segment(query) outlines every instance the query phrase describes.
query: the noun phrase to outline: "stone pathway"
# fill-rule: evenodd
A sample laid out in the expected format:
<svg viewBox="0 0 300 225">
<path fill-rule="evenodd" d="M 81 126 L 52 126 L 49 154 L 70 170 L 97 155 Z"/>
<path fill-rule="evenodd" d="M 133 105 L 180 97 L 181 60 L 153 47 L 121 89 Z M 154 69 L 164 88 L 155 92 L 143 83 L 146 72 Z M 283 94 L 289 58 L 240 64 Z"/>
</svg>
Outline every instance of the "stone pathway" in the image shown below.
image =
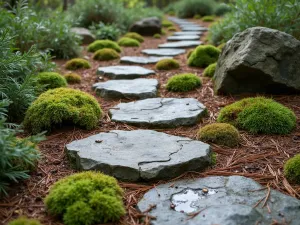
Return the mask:
<svg viewBox="0 0 300 225">
<path fill-rule="evenodd" d="M 156 56 L 176 56 L 182 54 L 183 54 L 187 51 L 184 49 L 177 49 L 168 48 L 164 49 L 148 49 L 142 50 L 142 53 L 149 55 Z"/>
<path fill-rule="evenodd" d="M 202 42 L 200 41 L 178 41 L 174 42 L 170 42 L 163 44 L 161 44 L 157 47 L 162 48 L 188 48 L 197 47 L 197 46 L 202 44 Z"/>
<path fill-rule="evenodd" d="M 171 36 L 166 39 L 169 41 L 182 41 L 195 40 L 199 40 L 200 38 L 200 36 L 196 35 L 176 35 L 178 36 L 174 35 L 176 36 Z"/>
<path fill-rule="evenodd" d="M 176 32 L 172 34 L 175 36 L 181 36 L 184 35 L 182 36 L 189 35 L 198 35 L 199 36 L 203 34 L 202 32 L 198 31 L 186 31 L 184 32 Z"/>
<path fill-rule="evenodd" d="M 144 77 L 151 75 L 153 75 L 156 73 L 152 70 L 146 69 L 142 67 L 138 66 L 110 66 L 108 67 L 100 67 L 97 72 L 100 75 L 106 76 L 112 79 L 132 79 Z"/>
<path fill-rule="evenodd" d="M 120 62 L 123 63 L 141 64 L 151 64 L 156 63 L 161 60 L 164 59 L 169 58 L 173 58 L 171 57 L 148 57 L 132 56 L 123 56 L 125 57 L 121 57 Z"/>
</svg>

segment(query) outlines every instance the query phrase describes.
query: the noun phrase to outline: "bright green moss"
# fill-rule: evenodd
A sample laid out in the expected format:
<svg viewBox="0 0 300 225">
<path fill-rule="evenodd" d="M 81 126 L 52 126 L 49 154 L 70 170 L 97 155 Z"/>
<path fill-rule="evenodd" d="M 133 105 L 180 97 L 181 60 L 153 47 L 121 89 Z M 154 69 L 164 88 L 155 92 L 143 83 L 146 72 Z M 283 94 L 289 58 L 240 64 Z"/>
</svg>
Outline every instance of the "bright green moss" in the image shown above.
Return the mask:
<svg viewBox="0 0 300 225">
<path fill-rule="evenodd" d="M 188 65 L 191 66 L 199 67 L 204 68 L 209 65 L 213 63 L 217 62 L 219 56 L 221 51 L 217 48 L 211 45 L 200 45 L 195 49 L 191 55 L 188 60 Z"/>
<path fill-rule="evenodd" d="M 153 35 L 153 37 L 157 39 L 160 39 L 161 38 L 161 34 L 157 34 L 159 33 Z"/>
<path fill-rule="evenodd" d="M 196 19 L 200 19 L 201 17 L 201 15 L 197 14 L 196 15 L 195 14 L 193 18 Z"/>
<path fill-rule="evenodd" d="M 65 64 L 65 68 L 69 70 L 75 70 L 84 68 L 86 69 L 91 68 L 91 66 L 89 62 L 87 60 L 79 58 L 75 58 L 70 60 Z"/>
<path fill-rule="evenodd" d="M 187 53 L 187 58 L 188 60 L 194 51 L 194 49 L 190 49 Z"/>
<path fill-rule="evenodd" d="M 287 179 L 292 182 L 298 184 L 300 184 L 300 154 L 298 154 L 288 160 L 284 165 L 284 174 Z"/>
<path fill-rule="evenodd" d="M 156 66 L 155 66 L 157 70 L 167 70 L 178 69 L 180 66 L 178 61 L 174 59 L 168 58 L 167 59 L 163 59 L 156 63 Z"/>
<path fill-rule="evenodd" d="M 67 80 L 68 84 L 76 84 L 81 83 L 81 76 L 75 73 L 68 73 L 64 75 L 65 79 Z"/>
<path fill-rule="evenodd" d="M 216 165 L 217 161 L 217 154 L 213 152 L 211 155 L 211 162 L 212 166 Z"/>
<path fill-rule="evenodd" d="M 96 99 L 92 96 L 84 92 L 78 90 L 67 88 L 58 88 L 56 89 L 48 90 L 48 91 L 40 95 L 32 104 L 27 111 L 25 116 L 24 123 L 24 127 L 28 130 L 33 133 L 38 133 L 46 130 L 50 131 L 52 127 L 58 126 L 62 126 L 64 123 L 76 125 L 87 129 L 91 129 L 97 126 L 102 114 L 102 111 Z"/>
<path fill-rule="evenodd" d="M 163 28 L 161 31 L 161 35 L 166 35 L 167 33 Z"/>
<path fill-rule="evenodd" d="M 119 45 L 125 47 L 138 47 L 140 46 L 140 42 L 136 40 L 131 38 L 130 38 L 125 37 L 121 38 L 118 42 Z"/>
<path fill-rule="evenodd" d="M 139 34 L 134 32 L 130 32 L 126 34 L 123 36 L 129 38 L 134 39 L 141 43 L 145 41 L 144 40 L 143 36 L 142 36 Z"/>
<path fill-rule="evenodd" d="M 37 84 L 40 86 L 42 86 L 43 91 L 47 91 L 47 90 L 61 87 L 65 87 L 67 86 L 67 82 L 65 78 L 61 75 L 57 73 L 53 72 L 42 72 L 37 75 Z"/>
<path fill-rule="evenodd" d="M 205 16 L 201 18 L 203 22 L 213 22 L 215 18 L 214 16 Z"/>
<path fill-rule="evenodd" d="M 120 55 L 113 49 L 108 48 L 104 48 L 104 49 L 97 50 L 94 55 L 93 58 L 93 59 L 101 61 L 107 61 L 116 59 L 120 58 Z"/>
<path fill-rule="evenodd" d="M 215 124 L 210 124 L 205 126 L 199 130 L 198 135 L 198 140 L 200 140 L 204 142 L 210 142 L 215 144 L 220 145 L 231 147 L 234 147 L 238 145 L 240 139 L 238 130 L 233 126 L 229 124 L 223 123 L 213 123 Z"/>
<path fill-rule="evenodd" d="M 206 77 L 213 77 L 216 69 L 217 63 L 214 63 L 210 65 L 204 70 L 203 75 Z"/>
<path fill-rule="evenodd" d="M 174 11 L 170 11 L 169 10 L 168 15 L 173 16 L 177 15 L 176 14 Z"/>
<path fill-rule="evenodd" d="M 170 27 L 168 27 L 168 31 L 177 31 L 176 27 L 174 26 Z"/>
<path fill-rule="evenodd" d="M 122 200 L 123 191 L 119 186 L 115 178 L 96 172 L 84 172 L 72 175 L 62 179 L 57 182 L 52 186 L 48 195 L 45 200 L 45 203 L 48 211 L 53 215 L 63 217 L 64 224 L 69 225 L 86 225 L 99 224 L 118 221 L 120 217 L 124 215 L 125 211 Z"/>
<path fill-rule="evenodd" d="M 21 217 L 19 218 L 14 220 L 8 223 L 8 225 L 41 225 L 41 223 L 37 220 L 33 219 L 29 219 L 25 217 Z"/>
<path fill-rule="evenodd" d="M 254 98 L 246 98 L 225 107 L 221 110 L 217 120 L 219 122 L 229 123 L 239 128 L 249 131 L 250 133 L 275 134 L 288 134 L 295 128 L 296 124 L 296 117 L 294 113 L 288 108 L 278 103 L 273 100 L 262 97 L 258 97 Z"/>
<path fill-rule="evenodd" d="M 225 47 L 226 43 L 223 43 L 218 46 L 216 47 L 221 50 Z"/>
<path fill-rule="evenodd" d="M 174 26 L 174 25 L 171 21 L 167 20 L 163 20 L 162 22 L 162 26 L 167 28 L 170 27 Z"/>
<path fill-rule="evenodd" d="M 175 92 L 184 92 L 193 90 L 202 85 L 201 79 L 196 75 L 194 74 L 180 74 L 174 76 L 169 79 L 166 86 L 167 90 Z"/>
<path fill-rule="evenodd" d="M 109 40 L 97 40 L 95 41 L 89 45 L 87 50 L 90 52 L 96 52 L 96 51 L 104 48 L 108 48 L 113 49 L 118 52 L 120 53 L 121 52 L 121 48 L 120 47 L 116 42 Z"/>
</svg>

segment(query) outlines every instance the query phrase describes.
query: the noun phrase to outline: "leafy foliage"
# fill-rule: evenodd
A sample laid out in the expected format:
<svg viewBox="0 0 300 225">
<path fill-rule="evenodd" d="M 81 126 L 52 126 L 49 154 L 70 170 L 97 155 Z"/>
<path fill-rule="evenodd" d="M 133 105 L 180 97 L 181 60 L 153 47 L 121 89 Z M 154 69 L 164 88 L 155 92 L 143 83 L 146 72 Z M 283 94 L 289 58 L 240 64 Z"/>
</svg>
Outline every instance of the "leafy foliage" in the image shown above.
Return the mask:
<svg viewBox="0 0 300 225">
<path fill-rule="evenodd" d="M 142 36 L 139 34 L 134 32 L 131 32 L 127 33 L 123 36 L 129 38 L 134 39 L 141 43 L 145 41 L 144 40 L 143 36 Z"/>
<path fill-rule="evenodd" d="M 221 52 L 219 49 L 211 45 L 203 45 L 205 46 L 200 45 L 195 49 L 191 55 L 188 60 L 188 65 L 191 66 L 199 67 L 203 68 L 213 63 L 217 62 L 219 56 Z"/>
<path fill-rule="evenodd" d="M 66 62 L 65 67 L 65 68 L 69 70 L 73 70 L 82 69 L 82 68 L 87 69 L 91 68 L 91 65 L 87 60 L 79 58 L 76 58 L 72 59 Z"/>
<path fill-rule="evenodd" d="M 205 16 L 200 19 L 204 22 L 212 22 L 216 19 L 215 18 L 214 16 Z"/>
<path fill-rule="evenodd" d="M 8 225 L 41 225 L 41 223 L 37 220 L 33 219 L 29 219 L 25 217 L 21 217 L 19 218 L 14 220 L 8 223 Z"/>
<path fill-rule="evenodd" d="M 75 73 L 68 73 L 64 75 L 64 77 L 68 83 L 69 84 L 76 84 L 81 82 L 81 76 Z"/>
<path fill-rule="evenodd" d="M 204 70 L 203 75 L 207 77 L 213 77 L 216 69 L 217 63 L 214 63 L 210 65 Z"/>
<path fill-rule="evenodd" d="M 140 46 L 140 42 L 134 39 L 126 37 L 121 38 L 118 42 L 119 46 L 130 47 L 138 47 Z"/>
<path fill-rule="evenodd" d="M 223 3 L 221 3 L 217 5 L 215 9 L 215 15 L 220 16 L 222 16 L 227 13 L 231 11 L 231 7 L 227 4 Z"/>
<path fill-rule="evenodd" d="M 118 52 L 121 52 L 121 50 L 120 46 L 116 42 L 109 40 L 97 40 L 95 41 L 88 46 L 88 51 L 91 52 L 96 52 L 96 51 L 104 48 L 108 48 L 113 49 Z"/>
<path fill-rule="evenodd" d="M 100 24 L 94 24 L 89 27 L 89 28 L 94 35 L 95 35 L 96 39 L 101 40 L 110 40 L 115 41 L 119 38 L 121 34 L 121 30 L 118 28 L 116 24 L 108 24 L 106 25 L 102 22 L 98 23 Z"/>
<path fill-rule="evenodd" d="M 108 48 L 104 48 L 102 49 L 101 49 L 95 52 L 94 56 L 93 54 L 93 59 L 101 61 L 107 61 L 116 59 L 120 58 L 120 55 L 113 49 Z"/>
<path fill-rule="evenodd" d="M 175 3 L 175 9 L 177 16 L 181 17 L 182 18 L 192 18 L 196 15 L 206 16 L 207 15 L 211 15 L 214 13 L 215 1 L 213 0 L 182 0 L 177 3 Z"/>
<path fill-rule="evenodd" d="M 168 58 L 164 59 L 163 59 L 156 63 L 155 69 L 156 68 L 158 70 L 169 70 L 178 69 L 180 66 L 178 61 L 174 59 Z"/>
<path fill-rule="evenodd" d="M 201 79 L 196 75 L 194 74 L 180 74 L 174 76 L 169 79 L 166 86 L 167 90 L 177 92 L 184 92 L 193 90 L 202 85 Z"/>
<path fill-rule="evenodd" d="M 41 72 L 43 73 L 39 73 L 37 77 L 37 84 L 42 86 L 44 90 L 42 91 L 48 91 L 46 90 L 62 87 L 66 87 L 67 85 L 67 83 L 64 77 L 61 75 L 57 73 L 53 72 Z"/>
<path fill-rule="evenodd" d="M 288 160 L 284 165 L 284 174 L 286 178 L 290 181 L 295 183 L 300 184 L 300 154 L 298 154 Z"/>
</svg>

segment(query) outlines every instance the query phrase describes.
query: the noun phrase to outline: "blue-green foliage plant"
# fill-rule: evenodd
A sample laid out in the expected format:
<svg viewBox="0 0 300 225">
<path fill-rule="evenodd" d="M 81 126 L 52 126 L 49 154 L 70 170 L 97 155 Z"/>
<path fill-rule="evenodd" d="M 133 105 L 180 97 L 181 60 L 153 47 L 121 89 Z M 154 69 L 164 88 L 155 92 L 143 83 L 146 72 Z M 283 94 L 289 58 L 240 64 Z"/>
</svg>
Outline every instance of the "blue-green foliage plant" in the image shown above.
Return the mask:
<svg viewBox="0 0 300 225">
<path fill-rule="evenodd" d="M 215 3 L 216 4 L 214 0 L 182 0 L 178 2 L 176 2 L 174 7 L 177 15 L 178 16 L 182 18 L 192 18 L 196 15 L 204 16 L 209 15 L 213 15 L 215 7 Z"/>
<path fill-rule="evenodd" d="M 91 31 L 95 36 L 97 40 L 110 40 L 114 41 L 118 40 L 121 34 L 121 30 L 118 28 L 116 24 L 105 24 L 102 22 L 98 23 L 100 24 L 94 24 L 89 27 L 89 28 Z"/>
</svg>

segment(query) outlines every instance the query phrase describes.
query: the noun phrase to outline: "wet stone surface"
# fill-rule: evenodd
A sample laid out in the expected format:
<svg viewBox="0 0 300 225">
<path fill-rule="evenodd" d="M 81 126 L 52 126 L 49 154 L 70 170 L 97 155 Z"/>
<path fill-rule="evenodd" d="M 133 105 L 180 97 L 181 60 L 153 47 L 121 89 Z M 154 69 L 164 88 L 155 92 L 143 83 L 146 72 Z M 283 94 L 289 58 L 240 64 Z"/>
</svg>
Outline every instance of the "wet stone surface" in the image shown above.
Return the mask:
<svg viewBox="0 0 300 225">
<path fill-rule="evenodd" d="M 199 40 L 200 38 L 200 36 L 194 35 L 180 35 L 176 36 L 171 36 L 166 39 L 169 41 L 178 41 L 193 40 Z"/>
<path fill-rule="evenodd" d="M 161 60 L 164 59 L 169 58 L 173 58 L 171 57 L 147 57 L 131 56 L 125 56 L 120 59 L 121 64 L 122 63 L 126 63 L 139 64 L 151 64 L 156 63 Z"/>
<path fill-rule="evenodd" d="M 169 42 L 164 44 L 160 44 L 159 47 L 160 48 L 186 48 L 195 47 L 203 43 L 200 41 L 178 41 L 176 42 Z"/>
<path fill-rule="evenodd" d="M 166 49 L 148 49 L 142 50 L 142 53 L 149 55 L 156 56 L 168 56 L 168 57 L 172 56 L 176 56 L 182 54 L 183 54 L 187 51 L 184 49 L 176 49 L 168 48 Z"/>
<path fill-rule="evenodd" d="M 295 198 L 285 195 L 272 189 L 266 203 L 270 209 L 270 213 L 266 206 L 263 207 L 265 197 L 267 196 L 268 190 L 262 188 L 262 186 L 253 180 L 248 178 L 239 176 L 221 177 L 216 176 L 189 180 L 178 181 L 157 186 L 146 193 L 138 204 L 138 209 L 142 212 L 149 209 L 149 205 L 156 205 L 148 214 L 156 218 L 156 220 L 152 220 L 151 225 L 172 225 L 176 224 L 185 225 L 210 225 L 214 224 L 225 225 L 269 225 L 276 221 L 281 224 L 298 225 L 300 220 L 300 201 Z M 258 206 L 254 207 L 259 202 Z"/>
<path fill-rule="evenodd" d="M 132 79 L 139 78 L 155 74 L 156 73 L 152 70 L 147 69 L 139 66 L 110 66 L 108 67 L 99 67 L 97 73 L 97 74 L 106 76 L 112 79 Z"/>
</svg>

